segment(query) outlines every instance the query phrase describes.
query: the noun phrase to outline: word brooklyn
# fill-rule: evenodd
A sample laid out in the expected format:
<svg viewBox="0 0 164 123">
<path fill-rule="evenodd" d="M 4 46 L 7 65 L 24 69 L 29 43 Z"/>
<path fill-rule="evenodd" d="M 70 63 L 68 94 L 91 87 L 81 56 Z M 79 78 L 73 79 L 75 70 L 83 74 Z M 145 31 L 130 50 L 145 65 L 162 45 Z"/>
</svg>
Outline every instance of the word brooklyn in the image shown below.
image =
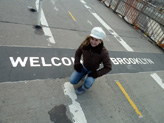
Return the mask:
<svg viewBox="0 0 164 123">
<path fill-rule="evenodd" d="M 113 64 L 117 65 L 122 64 L 154 64 L 154 62 L 149 58 L 110 58 L 113 63 Z"/>
<path fill-rule="evenodd" d="M 60 58 L 58 57 L 53 57 L 49 59 L 45 59 L 45 57 L 22 57 L 24 58 L 19 57 L 13 58 L 14 57 L 9 57 L 11 63 L 13 67 L 18 67 L 18 66 L 22 67 L 26 67 L 28 65 L 31 67 L 43 67 L 60 66 L 62 65 L 67 66 L 72 66 L 70 65 L 74 64 L 74 57 L 69 57 L 71 58 L 65 57 Z M 138 64 L 154 64 L 154 62 L 149 58 L 110 58 L 113 64 L 116 65 L 124 65 L 135 64 L 133 65 Z"/>
</svg>

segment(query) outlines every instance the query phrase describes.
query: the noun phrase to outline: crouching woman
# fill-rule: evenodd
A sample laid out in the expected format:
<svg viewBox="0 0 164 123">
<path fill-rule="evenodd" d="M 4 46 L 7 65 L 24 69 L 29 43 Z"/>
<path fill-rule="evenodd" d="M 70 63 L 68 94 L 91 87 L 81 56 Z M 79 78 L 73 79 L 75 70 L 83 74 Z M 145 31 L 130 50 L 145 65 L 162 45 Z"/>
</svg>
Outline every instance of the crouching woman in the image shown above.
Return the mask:
<svg viewBox="0 0 164 123">
<path fill-rule="evenodd" d="M 93 84 L 96 78 L 102 76 L 112 70 L 112 67 L 109 54 L 106 48 L 104 47 L 103 40 L 106 36 L 106 35 L 102 28 L 100 27 L 94 27 L 91 31 L 90 35 L 85 39 L 76 51 L 75 54 L 74 70 L 70 78 L 70 83 L 74 85 L 79 83 L 80 80 L 85 76 L 86 76 L 83 85 L 76 89 L 76 94 L 81 94 L 91 87 Z M 80 61 L 83 56 L 83 63 L 82 65 Z M 99 68 L 101 63 L 103 64 L 103 67 Z"/>
</svg>

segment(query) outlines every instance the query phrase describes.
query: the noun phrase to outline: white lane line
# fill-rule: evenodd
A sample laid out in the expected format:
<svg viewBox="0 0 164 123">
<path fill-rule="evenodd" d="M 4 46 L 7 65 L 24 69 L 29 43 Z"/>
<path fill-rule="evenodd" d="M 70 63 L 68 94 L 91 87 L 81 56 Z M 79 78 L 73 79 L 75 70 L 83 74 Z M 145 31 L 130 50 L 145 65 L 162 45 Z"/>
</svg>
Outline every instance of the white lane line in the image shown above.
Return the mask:
<svg viewBox="0 0 164 123">
<path fill-rule="evenodd" d="M 43 9 L 41 9 L 41 24 L 47 27 L 43 27 L 43 29 L 45 36 L 49 37 L 48 38 L 48 41 L 53 44 L 55 44 L 55 40 L 52 34 L 47 21 L 45 15 L 43 11 Z M 39 1 L 40 0 L 36 0 L 36 4 L 35 2 L 36 6 L 36 7 L 38 11 Z M 48 45 L 50 45 L 49 43 Z"/>
<path fill-rule="evenodd" d="M 99 17 L 101 16 L 98 16 L 98 14 L 94 12 L 92 12 L 92 8 L 88 6 L 84 0 L 80 0 L 80 1 L 90 12 L 105 28 L 115 37 L 117 41 L 119 41 L 122 46 L 128 51 L 129 51 L 133 52 L 134 50 L 120 37 L 107 23 L 106 24 L 104 20 Z"/>
<path fill-rule="evenodd" d="M 97 20 L 111 33 L 116 39 L 116 40 L 120 42 L 123 47 L 128 51 L 133 51 L 133 50 L 121 37 L 110 27 L 95 13 L 92 13 Z"/>
<path fill-rule="evenodd" d="M 77 94 L 76 96 L 74 88 L 72 84 L 69 83 L 71 82 L 66 82 L 64 85 L 64 94 L 70 96 L 68 97 L 72 100 L 72 104 L 69 105 L 69 109 L 73 116 L 74 123 L 87 123 L 87 121 L 85 117 L 85 115 L 81 107 L 79 102 L 76 101 L 77 97 Z"/>
<path fill-rule="evenodd" d="M 152 76 L 151 77 L 164 89 L 164 83 L 163 83 L 161 78 L 156 74 L 158 73 L 154 73 L 150 75 Z"/>
</svg>

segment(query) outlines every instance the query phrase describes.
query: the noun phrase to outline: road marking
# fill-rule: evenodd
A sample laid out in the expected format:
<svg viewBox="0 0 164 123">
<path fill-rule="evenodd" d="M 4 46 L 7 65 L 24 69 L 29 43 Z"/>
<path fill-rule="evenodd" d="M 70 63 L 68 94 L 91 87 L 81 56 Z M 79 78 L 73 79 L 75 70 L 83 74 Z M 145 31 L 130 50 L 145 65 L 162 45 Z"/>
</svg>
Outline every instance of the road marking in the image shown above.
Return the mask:
<svg viewBox="0 0 164 123">
<path fill-rule="evenodd" d="M 88 23 L 92 26 L 93 26 L 92 22 L 88 20 L 87 19 L 87 23 Z"/>
<path fill-rule="evenodd" d="M 76 19 L 75 19 L 70 11 L 68 11 L 68 12 L 74 21 L 76 21 Z"/>
<path fill-rule="evenodd" d="M 55 44 L 55 40 L 52 34 L 47 21 L 45 15 L 43 11 L 43 9 L 41 9 L 41 20 L 40 20 L 42 25 L 46 26 L 47 27 L 42 27 L 45 35 L 46 36 L 48 37 L 48 41 L 53 44 Z M 40 0 L 36 0 L 36 4 L 35 2 L 36 6 L 36 7 L 38 11 L 39 1 Z M 48 46 L 51 46 L 49 43 Z"/>
<path fill-rule="evenodd" d="M 74 123 L 87 123 L 87 121 L 84 113 L 81 107 L 79 102 L 75 101 L 77 100 L 77 94 L 76 96 L 74 88 L 72 84 L 69 83 L 71 82 L 66 82 L 64 85 L 64 94 L 68 96 L 70 96 L 68 97 L 72 100 L 72 104 L 69 105 L 70 112 L 72 113 L 73 117 Z"/>
<path fill-rule="evenodd" d="M 106 29 L 115 37 L 117 41 L 119 41 L 122 46 L 128 51 L 134 51 L 121 37 L 109 26 L 105 23 L 106 22 L 102 20 L 96 13 L 92 13 L 93 16 L 94 14 L 94 16 Z"/>
<path fill-rule="evenodd" d="M 164 89 L 164 83 L 163 83 L 161 78 L 156 74 L 158 73 L 154 73 L 150 75 L 152 76 L 151 77 Z"/>
<path fill-rule="evenodd" d="M 101 16 L 98 16 L 98 14 L 94 12 L 93 13 L 91 7 L 88 6 L 84 0 L 80 0 L 80 2 L 89 10 L 87 11 L 91 11 L 90 12 L 103 26 L 115 37 L 117 41 L 119 41 L 122 46 L 128 51 L 129 51 L 133 52 L 134 50 L 120 37 L 108 24 L 107 26 L 107 22 L 106 24 L 104 20 L 99 17 Z"/>
<path fill-rule="evenodd" d="M 49 1 L 53 4 L 54 8 L 53 9 L 57 11 L 59 11 L 59 10 L 56 6 L 56 4 L 57 0 L 51 0 Z"/>
<path fill-rule="evenodd" d="M 131 105 L 132 107 L 139 116 L 139 118 L 143 117 L 143 116 L 140 111 L 139 111 L 137 107 L 131 99 L 128 94 L 123 87 L 120 82 L 116 81 L 116 83 L 119 87 L 127 99 Z"/>
</svg>

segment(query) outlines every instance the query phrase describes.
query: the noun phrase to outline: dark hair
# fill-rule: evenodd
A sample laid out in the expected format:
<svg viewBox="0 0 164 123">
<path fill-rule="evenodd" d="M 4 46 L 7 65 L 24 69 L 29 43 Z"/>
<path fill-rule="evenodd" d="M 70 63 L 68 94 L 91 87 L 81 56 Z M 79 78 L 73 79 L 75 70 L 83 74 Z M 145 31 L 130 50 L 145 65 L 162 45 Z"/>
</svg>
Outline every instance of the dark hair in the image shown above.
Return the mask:
<svg viewBox="0 0 164 123">
<path fill-rule="evenodd" d="M 90 40 L 91 36 L 87 36 L 85 40 L 83 41 L 81 46 L 82 48 L 86 47 L 90 44 Z"/>
</svg>

